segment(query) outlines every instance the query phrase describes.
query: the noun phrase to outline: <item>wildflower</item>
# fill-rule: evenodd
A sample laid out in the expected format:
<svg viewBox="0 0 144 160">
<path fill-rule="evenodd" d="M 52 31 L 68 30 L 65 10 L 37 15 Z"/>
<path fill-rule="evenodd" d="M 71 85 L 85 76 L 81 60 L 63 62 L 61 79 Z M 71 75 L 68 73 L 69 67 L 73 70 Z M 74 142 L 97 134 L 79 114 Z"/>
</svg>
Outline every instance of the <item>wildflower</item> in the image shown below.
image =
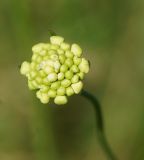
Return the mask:
<svg viewBox="0 0 144 160">
<path fill-rule="evenodd" d="M 50 39 L 50 43 L 40 43 L 33 46 L 32 49 L 33 54 L 30 63 L 26 61 L 23 62 L 20 69 L 20 73 L 28 78 L 28 86 L 30 90 L 37 90 L 36 93 L 37 98 L 40 99 L 41 103 L 47 104 L 52 98 L 54 99 L 54 103 L 59 105 L 64 104 L 66 104 L 68 100 L 67 98 L 72 95 L 80 93 L 83 87 L 83 83 L 82 81 L 84 77 L 85 74 L 89 72 L 89 65 L 88 61 L 84 58 L 82 56 L 82 50 L 78 44 L 73 44 L 71 45 L 65 42 L 64 43 L 64 38 L 59 36 L 51 36 Z"/>
</svg>

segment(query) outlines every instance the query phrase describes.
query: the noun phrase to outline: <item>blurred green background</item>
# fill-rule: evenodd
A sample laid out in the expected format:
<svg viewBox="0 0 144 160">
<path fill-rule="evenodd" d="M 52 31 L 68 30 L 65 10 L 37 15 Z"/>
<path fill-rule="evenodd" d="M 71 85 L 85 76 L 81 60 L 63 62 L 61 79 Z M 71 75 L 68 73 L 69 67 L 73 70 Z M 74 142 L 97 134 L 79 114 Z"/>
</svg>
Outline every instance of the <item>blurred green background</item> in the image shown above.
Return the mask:
<svg viewBox="0 0 144 160">
<path fill-rule="evenodd" d="M 93 93 L 98 98 L 101 103 L 104 116 L 106 135 L 109 142 L 113 150 L 120 160 L 144 160 L 144 154 L 144 79 L 144 0 L 88 0 L 90 1 L 79 0 L 0 0 L 0 160 L 81 160 L 106 160 L 105 156 L 99 145 L 96 137 L 95 120 L 95 116 L 91 104 L 86 100 L 78 95 L 70 98 L 67 105 L 60 107 L 53 104 L 46 105 L 42 105 L 28 89 L 26 79 L 20 75 L 18 66 L 25 60 L 30 60 L 31 54 L 31 47 L 38 42 L 47 42 L 49 39 L 48 29 L 52 29 L 58 34 L 64 37 L 70 43 L 75 42 L 81 45 L 84 51 L 84 56 L 91 61 L 91 70 L 85 80 L 85 89 Z"/>
</svg>

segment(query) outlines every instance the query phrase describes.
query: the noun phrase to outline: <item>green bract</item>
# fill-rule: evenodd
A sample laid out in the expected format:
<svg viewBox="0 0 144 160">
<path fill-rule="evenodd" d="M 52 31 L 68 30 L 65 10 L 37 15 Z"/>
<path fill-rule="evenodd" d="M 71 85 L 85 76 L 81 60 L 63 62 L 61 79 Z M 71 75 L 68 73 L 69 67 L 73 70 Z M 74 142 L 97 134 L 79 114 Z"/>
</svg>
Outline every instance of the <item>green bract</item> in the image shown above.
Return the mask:
<svg viewBox="0 0 144 160">
<path fill-rule="evenodd" d="M 83 80 L 85 74 L 89 72 L 89 65 L 88 61 L 84 58 L 82 56 L 82 50 L 78 44 L 73 44 L 71 45 L 65 42 L 64 43 L 64 38 L 59 36 L 51 36 L 50 39 L 50 43 L 40 43 L 33 46 L 32 49 L 33 54 L 32 56 L 31 63 L 24 61 L 21 66 L 20 72 L 28 78 L 28 86 L 30 90 L 37 90 L 36 94 L 37 98 L 39 98 L 42 104 L 43 103 L 48 103 L 52 97 L 53 99 L 54 97 L 54 103 L 59 105 L 67 103 L 67 97 L 72 95 L 74 94 L 78 94 L 82 89 L 83 85 L 82 78 Z"/>
</svg>

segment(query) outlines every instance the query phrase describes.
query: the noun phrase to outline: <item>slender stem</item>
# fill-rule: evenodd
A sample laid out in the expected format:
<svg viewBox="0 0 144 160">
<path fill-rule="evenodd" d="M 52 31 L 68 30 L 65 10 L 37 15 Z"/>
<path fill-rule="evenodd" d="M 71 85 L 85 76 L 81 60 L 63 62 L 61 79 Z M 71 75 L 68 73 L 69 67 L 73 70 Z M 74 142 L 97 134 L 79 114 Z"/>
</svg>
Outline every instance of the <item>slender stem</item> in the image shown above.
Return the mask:
<svg viewBox="0 0 144 160">
<path fill-rule="evenodd" d="M 103 121 L 102 112 L 100 104 L 95 96 L 94 96 L 90 93 L 84 90 L 82 90 L 81 95 L 89 100 L 90 100 L 94 107 L 96 116 L 96 126 L 98 138 L 100 144 L 107 157 L 107 160 L 115 160 L 117 159 L 113 153 L 109 145 L 105 136 L 104 127 Z"/>
</svg>

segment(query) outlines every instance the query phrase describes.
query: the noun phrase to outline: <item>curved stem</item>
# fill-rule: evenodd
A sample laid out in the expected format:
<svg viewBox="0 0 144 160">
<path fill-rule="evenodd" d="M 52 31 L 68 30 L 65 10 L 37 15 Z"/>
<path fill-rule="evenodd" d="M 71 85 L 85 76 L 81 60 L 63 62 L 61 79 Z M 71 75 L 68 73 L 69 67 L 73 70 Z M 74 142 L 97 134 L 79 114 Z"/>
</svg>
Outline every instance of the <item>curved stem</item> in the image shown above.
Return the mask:
<svg viewBox="0 0 144 160">
<path fill-rule="evenodd" d="M 82 90 L 81 95 L 89 100 L 93 105 L 95 110 L 96 118 L 96 126 L 98 138 L 100 144 L 107 157 L 107 160 L 115 160 L 117 159 L 114 155 L 109 145 L 105 136 L 104 130 L 104 126 L 103 121 L 102 112 L 100 104 L 95 96 L 94 96 L 90 93 L 84 90 Z"/>
</svg>

